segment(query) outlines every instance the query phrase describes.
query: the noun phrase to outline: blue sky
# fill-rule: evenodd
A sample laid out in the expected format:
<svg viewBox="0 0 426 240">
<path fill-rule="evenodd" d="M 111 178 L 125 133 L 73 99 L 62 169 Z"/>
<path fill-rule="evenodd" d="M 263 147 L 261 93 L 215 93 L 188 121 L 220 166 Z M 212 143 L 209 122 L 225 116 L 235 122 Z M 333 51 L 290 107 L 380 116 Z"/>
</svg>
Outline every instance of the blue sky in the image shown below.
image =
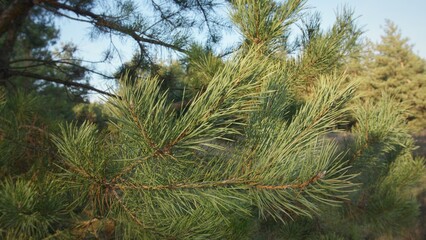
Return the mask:
<svg viewBox="0 0 426 240">
<path fill-rule="evenodd" d="M 357 23 L 365 32 L 364 36 L 375 42 L 380 41 L 380 36 L 383 35 L 383 27 L 385 23 L 385 19 L 389 19 L 395 23 L 400 29 L 403 37 L 409 38 L 415 53 L 426 59 L 426 0 L 412 0 L 408 1 L 396 0 L 308 0 L 307 7 L 320 12 L 323 20 L 323 27 L 330 27 L 334 21 L 336 11 L 344 6 L 350 7 L 358 18 Z M 96 61 L 102 58 L 102 54 L 109 44 L 110 39 L 103 38 L 93 41 L 90 40 L 90 26 L 83 23 L 78 23 L 63 19 L 57 22 L 61 30 L 61 41 L 66 42 L 71 41 L 77 44 L 79 50 L 78 55 L 84 59 Z M 132 40 L 127 40 L 123 41 L 116 38 L 112 38 L 116 47 L 114 51 L 119 52 L 111 62 L 99 66 L 100 70 L 105 72 L 112 73 L 119 67 L 121 63 L 130 60 L 135 49 Z M 95 86 L 103 90 L 112 88 L 112 82 L 108 82 L 95 78 L 92 82 Z M 232 34 L 225 39 L 232 41 L 237 38 Z M 93 101 L 99 97 L 96 94 L 90 97 Z M 165 53 L 159 50 L 158 55 L 164 55 Z"/>
<path fill-rule="evenodd" d="M 407 37 L 410 39 L 410 43 L 414 45 L 413 49 L 415 53 L 426 59 L 426 0 L 410 0 L 406 1 L 398 0 L 308 0 L 308 5 L 315 7 L 316 10 L 321 12 L 325 24 L 326 23 L 332 23 L 334 12 L 337 8 L 345 5 L 351 7 L 355 12 L 355 16 L 358 16 L 358 23 L 365 31 L 364 37 L 367 37 L 375 42 L 380 41 L 380 36 L 383 35 L 383 29 L 381 28 L 385 23 L 385 19 L 389 19 L 395 23 L 400 29 L 403 37 Z"/>
</svg>

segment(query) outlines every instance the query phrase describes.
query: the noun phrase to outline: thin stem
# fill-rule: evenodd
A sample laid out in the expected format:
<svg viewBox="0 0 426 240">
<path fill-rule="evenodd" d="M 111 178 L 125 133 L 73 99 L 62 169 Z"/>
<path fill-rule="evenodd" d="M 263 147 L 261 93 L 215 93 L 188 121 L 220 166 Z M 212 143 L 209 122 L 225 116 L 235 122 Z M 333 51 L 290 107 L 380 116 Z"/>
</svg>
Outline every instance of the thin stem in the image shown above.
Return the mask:
<svg viewBox="0 0 426 240">
<path fill-rule="evenodd" d="M 179 183 L 177 184 L 163 185 L 152 185 L 136 184 L 126 185 L 118 184 L 118 186 L 123 189 L 135 189 L 156 191 L 161 190 L 189 189 L 202 189 L 222 187 L 236 187 L 244 189 L 251 188 L 261 189 L 266 190 L 273 190 L 296 189 L 304 189 L 310 185 L 315 183 L 321 179 L 325 176 L 325 172 L 321 171 L 306 181 L 301 183 L 280 185 L 267 185 L 252 181 L 248 180 L 236 179 L 230 179 L 219 181 L 214 181 L 194 183 L 183 184 Z"/>
</svg>

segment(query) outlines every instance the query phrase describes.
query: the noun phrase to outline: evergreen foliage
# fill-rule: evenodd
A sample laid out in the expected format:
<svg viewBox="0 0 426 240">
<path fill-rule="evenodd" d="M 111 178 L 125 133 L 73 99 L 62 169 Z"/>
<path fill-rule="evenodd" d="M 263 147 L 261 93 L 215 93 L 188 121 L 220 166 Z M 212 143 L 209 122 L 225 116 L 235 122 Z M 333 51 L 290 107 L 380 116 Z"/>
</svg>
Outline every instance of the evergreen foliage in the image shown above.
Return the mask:
<svg viewBox="0 0 426 240">
<path fill-rule="evenodd" d="M 363 230 L 376 237 L 383 233 L 397 233 L 413 224 L 418 213 L 416 200 L 409 190 L 412 185 L 418 183 L 421 177 L 425 173 L 424 160 L 412 157 L 411 153 L 415 146 L 405 123 L 404 112 L 404 107 L 395 100 L 388 98 L 383 98 L 380 102 L 373 104 L 363 104 L 356 114 L 358 123 L 353 130 L 356 149 L 351 160 L 353 170 L 361 173 L 357 181 L 363 184 L 363 188 L 355 193 L 352 197 L 351 206 L 346 210 L 355 220 L 360 221 L 365 225 Z"/>
<path fill-rule="evenodd" d="M 64 122 L 55 133 L 48 131 L 54 125 L 36 109 L 44 106 L 41 98 L 30 94 L 0 94 L 0 174 L 0 237 L 6 239 L 358 239 L 396 236 L 413 223 L 418 213 L 418 207 L 411 190 L 425 174 L 424 159 L 412 157 L 411 152 L 415 147 L 407 128 L 405 107 L 392 97 L 383 97 L 378 101 L 352 103 L 357 97 L 357 84 L 348 82 L 342 65 L 356 49 L 357 39 L 360 33 L 348 11 L 343 11 L 330 31 L 320 31 L 319 18 L 314 15 L 301 25 L 302 36 L 292 43 L 287 37 L 291 27 L 301 18 L 305 1 L 291 0 L 280 3 L 269 1 L 238 0 L 232 2 L 232 16 L 245 39 L 239 50 L 225 60 L 217 56 L 207 47 L 193 46 L 183 64 L 136 69 L 122 76 L 114 96 L 107 99 L 102 108 L 75 106 L 74 111 L 81 116 L 89 116 L 88 121 Z M 201 84 L 188 95 L 182 90 L 180 97 L 185 100 L 176 108 L 176 99 L 170 96 L 174 82 L 188 86 Z M 356 118 L 356 124 L 344 139 L 333 139 L 332 134 L 341 134 L 337 126 L 346 125 L 349 114 Z M 97 111 L 108 117 L 108 128 L 103 128 L 89 120 L 99 117 Z M 178 6 L 196 2 L 175 1 Z M 49 150 L 27 152 L 32 148 Z M 26 130 L 27 124 L 38 133 Z M 15 167 L 24 162 L 26 167 Z M 290 52 L 292 45 L 298 51 Z"/>
<path fill-rule="evenodd" d="M 0 157 L 1 166 L 0 170 L 2 178 L 10 174 L 22 174 L 34 167 L 36 168 L 48 161 L 51 155 L 49 151 L 51 144 L 48 139 L 46 116 L 39 114 L 43 112 L 41 108 L 43 102 L 33 94 L 25 94 L 21 91 L 16 94 L 7 96 L 5 101 L 0 108 L 0 120 L 2 140 L 0 143 L 1 152 Z"/>
<path fill-rule="evenodd" d="M 81 103 L 83 104 L 78 104 L 73 107 L 72 109 L 75 115 L 75 119 L 78 123 L 83 124 L 85 121 L 96 124 L 99 128 L 103 128 L 106 127 L 107 115 L 107 113 L 106 113 L 103 105 L 98 103 L 93 103 L 87 104 Z"/>
<path fill-rule="evenodd" d="M 425 104 L 426 94 L 425 86 L 426 80 L 426 61 L 414 53 L 408 39 L 403 37 L 395 24 L 390 21 L 387 21 L 384 29 L 385 33 L 382 37 L 381 42 L 375 44 L 371 43 L 361 60 L 361 64 L 360 68 L 356 74 L 361 83 L 360 88 L 362 95 L 367 99 L 374 99 L 378 102 L 382 92 L 394 97 L 398 102 L 403 102 L 406 107 L 409 107 L 410 114 L 407 118 L 410 126 L 413 130 L 422 130 L 426 128 L 425 120 L 426 116 Z"/>
<path fill-rule="evenodd" d="M 92 215 L 100 219 L 110 219 L 115 223 L 117 238 L 146 238 L 165 237 L 190 238 L 222 238 L 233 230 L 219 227 L 233 221 L 234 216 L 248 217 L 255 207 L 263 217 L 271 216 L 284 222 L 299 215 L 310 216 L 320 210 L 315 202 L 335 204 L 342 200 L 353 185 L 349 180 L 355 176 L 347 173 L 347 169 L 336 152 L 336 145 L 320 137 L 335 125 L 345 110 L 344 105 L 352 96 L 354 88 L 350 87 L 340 90 L 338 86 L 330 87 L 332 80 L 324 79 L 318 87 L 318 98 L 304 105 L 289 124 L 282 122 L 282 129 L 277 129 L 276 119 L 269 119 L 262 111 L 258 112 L 259 104 L 269 98 L 260 98 L 258 90 L 263 82 L 281 75 L 273 72 L 274 66 L 267 63 L 267 59 L 256 59 L 257 51 L 232 60 L 212 80 L 205 91 L 194 99 L 186 113 L 177 119 L 164 94 L 160 94 L 157 82 L 153 79 L 138 81 L 138 85 L 122 86 L 120 90 L 121 99 L 111 99 L 107 106 L 112 115 L 119 134 L 116 141 L 109 143 L 96 133 L 94 125 L 85 124 L 80 127 L 69 125 L 64 127 L 61 136 L 54 140 L 63 159 L 60 164 L 63 169 L 62 182 L 67 182 L 68 190 L 78 203 L 85 205 Z M 238 140 L 237 136 L 244 132 L 248 132 L 241 146 L 235 149 L 238 154 L 222 153 L 224 146 L 219 144 L 220 141 Z M 247 124 L 248 119 L 253 119 L 251 124 Z"/>
<path fill-rule="evenodd" d="M 103 1 L 87 0 L 58 1 L 42 0 L 35 1 L 9 0 L 2 0 L 0 6 L 0 85 L 4 86 L 13 91 L 16 87 L 43 92 L 44 87 L 52 88 L 57 87 L 66 93 L 71 92 L 84 98 L 88 91 L 96 92 L 108 96 L 113 96 L 110 92 L 91 86 L 88 81 L 88 77 L 96 76 L 105 80 L 113 80 L 114 76 L 99 70 L 100 64 L 107 63 L 115 57 L 120 55 L 115 43 L 117 39 L 130 39 L 138 52 L 134 57 L 134 62 L 138 68 L 154 65 L 158 51 L 172 51 L 184 54 L 188 54 L 190 47 L 194 41 L 194 36 L 200 34 L 206 37 L 202 44 L 217 44 L 221 38 L 221 33 L 228 25 L 217 12 L 229 1 L 222 0 L 170 0 L 162 1 L 155 0 L 142 2 L 129 0 Z M 72 43 L 64 43 L 58 44 L 59 30 L 56 20 L 63 18 L 76 22 L 83 22 L 91 26 L 90 39 L 96 42 L 101 37 L 106 37 L 110 39 L 110 44 L 101 56 L 96 56 L 97 59 L 84 59 L 76 54 L 79 46 Z"/>
</svg>

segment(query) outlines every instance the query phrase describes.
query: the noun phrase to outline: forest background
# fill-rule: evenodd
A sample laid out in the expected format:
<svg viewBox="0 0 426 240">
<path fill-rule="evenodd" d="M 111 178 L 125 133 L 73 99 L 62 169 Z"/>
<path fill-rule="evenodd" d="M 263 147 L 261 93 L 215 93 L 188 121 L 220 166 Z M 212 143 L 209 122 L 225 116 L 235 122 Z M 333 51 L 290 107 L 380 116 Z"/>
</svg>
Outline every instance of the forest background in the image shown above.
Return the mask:
<svg viewBox="0 0 426 240">
<path fill-rule="evenodd" d="M 1 86 L 0 151 L 1 169 L 0 236 L 7 239 L 26 238 L 44 239 L 83 238 L 145 238 L 192 239 L 197 238 L 304 239 L 422 239 L 425 233 L 425 175 L 424 144 L 426 124 L 426 63 L 392 20 L 383 21 L 380 40 L 374 42 L 365 37 L 361 18 L 347 7 L 336 8 L 334 22 L 324 28 L 320 15 L 304 1 L 214 1 L 145 1 L 144 11 L 133 1 L 104 2 L 84 0 L 54 1 L 2 0 L 0 7 L 0 76 Z M 75 34 L 63 26 L 64 19 L 92 27 L 88 33 L 94 44 L 89 48 L 105 50 L 95 53 L 82 49 L 87 42 L 62 42 L 60 35 Z M 226 47 L 220 38 L 235 34 L 239 35 Z"/>
<path fill-rule="evenodd" d="M 426 58 L 426 31 L 419 31 L 414 27 L 417 23 L 426 21 L 426 16 L 422 16 L 420 11 L 425 7 L 425 3 L 420 0 L 413 1 L 408 4 L 404 4 L 397 0 L 385 1 L 375 1 L 373 2 L 365 0 L 355 2 L 348 0 L 333 0 L 329 1 L 314 0 L 307 2 L 307 7 L 314 11 L 318 11 L 321 15 L 323 29 L 331 27 L 334 22 L 336 11 L 345 6 L 353 9 L 358 23 L 362 28 L 364 32 L 362 38 L 368 39 L 373 42 L 379 42 L 384 30 L 385 20 L 388 19 L 392 21 L 399 27 L 402 32 L 402 36 L 408 38 L 413 46 L 413 52 L 423 58 Z M 81 23 L 63 18 L 59 18 L 57 24 L 68 31 L 61 31 L 60 38 L 60 42 L 75 42 L 79 47 L 77 52 L 82 58 L 94 60 L 99 60 L 98 57 L 103 55 L 104 51 L 109 48 L 110 40 L 106 38 L 93 41 L 90 40 L 90 36 L 91 28 L 90 24 Z M 112 36 L 120 56 L 115 55 L 115 57 L 102 65 L 98 65 L 98 68 L 109 73 L 113 73 L 117 67 L 130 60 L 134 52 L 135 47 L 131 40 L 122 39 Z M 221 42 L 215 46 L 216 51 L 221 51 L 241 41 L 241 37 L 235 29 L 223 31 Z M 112 84 L 106 84 L 100 77 L 92 76 L 92 84 L 104 90 L 110 88 Z M 167 51 L 158 49 L 158 57 L 168 62 L 170 59 Z M 222 6 L 217 10 L 226 18 L 227 6 Z M 98 99 L 99 95 L 88 95 L 93 100 Z"/>
</svg>

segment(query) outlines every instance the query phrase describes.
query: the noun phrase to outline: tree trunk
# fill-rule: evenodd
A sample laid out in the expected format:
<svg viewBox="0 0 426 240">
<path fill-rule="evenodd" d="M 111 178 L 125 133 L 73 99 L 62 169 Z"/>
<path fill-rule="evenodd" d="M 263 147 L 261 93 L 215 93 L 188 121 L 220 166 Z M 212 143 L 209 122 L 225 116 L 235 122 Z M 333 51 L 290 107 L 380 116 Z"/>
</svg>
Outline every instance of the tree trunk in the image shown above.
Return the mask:
<svg viewBox="0 0 426 240">
<path fill-rule="evenodd" d="M 6 86 L 9 77 L 10 77 L 8 72 L 9 68 L 9 63 L 11 58 L 13 54 L 13 49 L 20 29 L 24 21 L 27 17 L 31 9 L 34 5 L 31 0 L 15 0 L 3 11 L 1 12 L 0 19 L 0 85 Z"/>
<path fill-rule="evenodd" d="M 13 23 L 22 21 L 21 20 L 21 18 L 25 18 L 28 14 L 30 10 L 34 5 L 33 1 L 31 0 L 15 0 L 1 13 L 0 18 L 0 37 L 4 35 L 10 28 Z"/>
</svg>

